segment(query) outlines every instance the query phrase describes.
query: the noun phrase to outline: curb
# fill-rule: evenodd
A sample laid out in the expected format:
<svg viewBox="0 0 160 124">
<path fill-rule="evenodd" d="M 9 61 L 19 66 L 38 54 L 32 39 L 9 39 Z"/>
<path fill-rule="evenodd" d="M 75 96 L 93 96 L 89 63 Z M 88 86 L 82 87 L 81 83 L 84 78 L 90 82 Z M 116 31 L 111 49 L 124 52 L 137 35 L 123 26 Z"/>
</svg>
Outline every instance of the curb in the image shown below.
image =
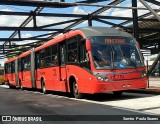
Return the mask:
<svg viewBox="0 0 160 124">
<path fill-rule="evenodd" d="M 160 83 L 160 78 L 156 78 L 158 79 L 148 79 L 150 83 L 150 81 L 155 81 L 157 82 L 158 80 Z"/>
<path fill-rule="evenodd" d="M 149 88 L 145 89 L 141 89 L 133 90 L 129 90 L 128 92 L 138 93 L 142 93 L 151 94 L 160 95 L 160 88 Z"/>
</svg>

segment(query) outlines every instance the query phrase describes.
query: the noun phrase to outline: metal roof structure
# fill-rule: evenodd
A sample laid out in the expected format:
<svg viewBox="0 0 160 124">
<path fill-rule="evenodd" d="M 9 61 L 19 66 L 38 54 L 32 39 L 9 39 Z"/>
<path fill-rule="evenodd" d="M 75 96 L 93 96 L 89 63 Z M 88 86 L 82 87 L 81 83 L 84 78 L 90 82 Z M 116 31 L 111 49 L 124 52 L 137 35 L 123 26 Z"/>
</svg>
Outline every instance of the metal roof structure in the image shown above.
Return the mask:
<svg viewBox="0 0 160 124">
<path fill-rule="evenodd" d="M 11 55 L 16 53 L 18 55 L 23 51 L 36 47 L 51 39 L 60 34 L 76 28 L 80 25 L 84 23 L 88 26 L 94 26 L 95 22 L 100 23 L 105 27 L 110 27 L 120 29 L 132 34 L 138 41 L 142 49 L 147 49 L 151 50 L 153 54 L 160 52 L 160 22 L 158 14 L 160 13 L 160 1 L 158 0 L 98 0 L 41 0 L 1 0 L 0 3 L 1 7 L 5 6 L 10 7 L 21 7 L 18 11 L 12 10 L 13 11 L 4 10 L 0 10 L 0 18 L 3 16 L 12 16 L 25 18 L 22 23 L 14 24 L 17 26 L 9 25 L 11 24 L 5 25 L 0 25 L 0 32 L 12 32 L 6 37 L 0 37 L 0 59 L 6 58 L 6 55 Z M 110 14 L 107 15 L 101 14 L 107 11 L 109 12 L 125 10 L 131 10 L 132 14 L 132 17 L 124 16 L 119 15 L 119 16 L 110 15 Z M 48 24 L 48 23 L 43 22 L 43 26 L 38 24 L 40 17 L 47 18 L 55 18 L 58 20 Z M 85 13 L 72 13 L 66 12 L 66 9 L 74 8 L 79 6 Z M 147 7 L 137 7 L 137 2 L 141 3 L 144 2 L 150 4 L 157 6 L 151 10 Z M 23 37 L 23 32 L 27 32 L 36 32 L 34 36 L 27 37 Z M 127 1 L 131 4 L 130 8 L 123 5 Z M 147 12 L 139 16 L 138 15 L 138 11 L 147 11 Z M 28 41 L 33 41 L 33 43 L 31 42 L 23 44 L 20 43 L 27 40 Z M 21 50 L 19 47 L 21 47 L 26 45 L 26 49 Z M 58 18 L 63 18 L 60 22 Z M 15 42 L 19 44 L 12 44 Z M 23 10 L 22 7 L 27 9 Z M 48 8 L 51 11 L 47 11 Z M 93 10 L 91 11 L 87 9 Z M 113 9 L 117 9 L 116 11 Z"/>
<path fill-rule="evenodd" d="M 150 21 L 146 22 L 139 22 L 139 28 L 144 28 L 149 29 L 149 30 L 153 28 L 154 29 L 156 29 L 151 31 L 153 32 L 147 32 L 147 31 L 142 33 L 141 35 L 140 33 L 140 37 L 141 41 L 140 39 L 140 44 L 142 44 L 142 48 L 146 49 L 147 48 L 151 46 L 156 46 L 158 48 L 159 43 L 160 44 L 160 39 L 159 41 L 160 37 L 160 31 L 157 30 L 159 30 L 160 22 L 153 22 Z M 159 49 L 157 49 L 158 50 L 159 50 L 159 51 L 154 51 L 157 53 L 160 52 L 160 50 L 160 46 L 159 45 Z M 151 48 L 152 52 L 154 53 L 153 51 L 156 49 L 152 49 Z M 154 17 L 149 17 L 152 19 L 154 19 Z"/>
</svg>

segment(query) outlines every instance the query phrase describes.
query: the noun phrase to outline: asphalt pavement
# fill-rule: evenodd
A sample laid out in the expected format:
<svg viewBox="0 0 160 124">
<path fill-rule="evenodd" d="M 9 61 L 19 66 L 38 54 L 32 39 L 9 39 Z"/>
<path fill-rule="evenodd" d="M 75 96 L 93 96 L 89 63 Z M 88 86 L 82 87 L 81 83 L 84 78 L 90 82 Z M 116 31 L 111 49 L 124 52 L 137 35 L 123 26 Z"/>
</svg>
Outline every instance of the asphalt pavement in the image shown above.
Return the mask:
<svg viewBox="0 0 160 124">
<path fill-rule="evenodd" d="M 109 102 L 114 102 L 118 103 L 118 102 L 122 103 L 122 100 L 134 99 L 136 98 L 151 97 L 155 95 L 147 94 L 141 94 L 125 93 L 122 97 L 118 98 L 116 97 L 112 94 L 101 94 L 89 95 L 83 100 L 77 100 L 73 98 L 71 98 L 69 94 L 62 93 L 56 92 L 52 92 L 49 94 L 45 95 L 41 93 L 38 91 L 33 91 L 27 90 L 23 91 L 15 89 L 10 89 L 4 86 L 5 87 L 1 86 L 3 87 L 0 87 L 0 115 L 5 116 L 15 116 L 26 117 L 31 116 L 42 117 L 42 121 L 43 122 L 39 121 L 37 123 L 41 123 L 43 124 L 48 123 L 70 123 L 68 124 L 75 123 L 84 123 L 88 124 L 93 123 L 106 123 L 115 123 L 124 124 L 126 123 L 135 124 L 139 123 L 144 124 L 159 124 L 160 120 L 156 121 L 156 120 L 152 121 L 146 120 L 147 121 L 141 120 L 142 121 L 136 120 L 131 120 L 136 118 L 137 117 L 141 118 L 152 117 L 153 114 L 141 111 L 142 110 L 125 109 L 121 107 L 117 107 L 110 105 L 100 104 L 98 104 L 104 102 L 102 101 Z M 3 124 L 12 124 L 27 123 L 31 123 L 31 122 L 24 122 L 15 120 L 11 122 L 5 121 L 0 122 Z M 89 100 L 94 102 L 89 102 L 85 100 Z M 43 121 L 44 118 L 45 121 Z M 32 122 L 33 123 L 37 122 Z"/>
</svg>

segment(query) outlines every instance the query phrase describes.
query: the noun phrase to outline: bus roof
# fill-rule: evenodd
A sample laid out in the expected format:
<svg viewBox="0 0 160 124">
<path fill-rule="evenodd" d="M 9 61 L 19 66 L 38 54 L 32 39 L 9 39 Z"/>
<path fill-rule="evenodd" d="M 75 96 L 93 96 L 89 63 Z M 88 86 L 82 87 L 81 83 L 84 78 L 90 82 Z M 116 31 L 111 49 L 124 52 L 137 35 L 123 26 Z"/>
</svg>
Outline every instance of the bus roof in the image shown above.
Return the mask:
<svg viewBox="0 0 160 124">
<path fill-rule="evenodd" d="M 73 30 L 72 30 L 62 35 L 50 40 L 51 41 L 48 41 L 42 45 L 36 48 L 35 47 L 35 51 L 41 50 L 42 49 L 46 47 L 59 42 L 63 39 L 71 37 L 73 34 L 73 36 L 77 34 L 81 34 L 84 38 L 88 38 L 92 36 L 120 36 L 131 37 L 133 36 L 128 33 L 123 31 L 116 30 L 118 29 L 103 27 L 82 27 L 84 28 L 80 28 Z M 18 58 L 21 58 L 25 56 L 29 55 L 32 50 L 28 50 L 30 51 L 27 51 L 19 55 Z M 12 58 L 6 61 L 5 63 L 11 62 L 15 60 L 17 58 L 15 57 L 13 58 Z"/>
<path fill-rule="evenodd" d="M 30 54 L 31 52 L 31 50 L 30 50 L 28 51 L 27 51 L 19 55 L 18 58 L 21 58 L 26 56 Z"/>
<path fill-rule="evenodd" d="M 82 31 L 78 30 L 72 30 L 68 32 L 66 32 L 66 33 L 56 37 L 55 38 L 48 41 L 42 45 L 36 48 L 35 47 L 35 51 L 37 51 L 47 47 L 48 46 L 53 45 L 51 44 L 55 44 L 62 41 L 63 40 L 67 39 L 78 34 L 81 34 L 81 36 L 85 37 Z"/>
<path fill-rule="evenodd" d="M 93 36 L 120 36 L 131 37 L 133 36 L 128 33 L 123 31 L 119 31 L 118 29 L 103 27 L 85 27 L 83 28 L 79 28 L 75 30 L 80 30 L 84 34 L 86 38 Z"/>
<path fill-rule="evenodd" d="M 7 63 L 8 63 L 13 61 L 17 58 L 15 57 L 13 58 L 11 58 L 4 62 Z"/>
<path fill-rule="evenodd" d="M 116 30 L 118 29 L 103 27 L 82 27 L 84 28 L 80 28 L 73 30 L 72 30 L 62 35 L 50 40 L 51 41 L 48 41 L 41 46 L 40 46 L 36 48 L 35 47 L 35 51 L 41 50 L 42 49 L 53 44 L 60 42 L 61 40 L 66 38 L 66 39 L 73 35 L 73 36 L 77 34 L 81 34 L 84 38 L 87 38 L 93 36 L 120 36 L 131 37 L 133 36 L 128 33 L 123 31 Z"/>
</svg>

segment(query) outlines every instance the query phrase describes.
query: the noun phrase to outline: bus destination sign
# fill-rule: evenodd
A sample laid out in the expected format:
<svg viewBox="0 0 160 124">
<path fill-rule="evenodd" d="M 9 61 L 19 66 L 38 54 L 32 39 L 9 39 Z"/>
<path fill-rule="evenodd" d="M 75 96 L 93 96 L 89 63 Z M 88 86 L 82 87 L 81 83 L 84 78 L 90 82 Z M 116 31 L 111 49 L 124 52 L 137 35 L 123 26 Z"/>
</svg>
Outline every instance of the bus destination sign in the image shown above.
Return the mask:
<svg viewBox="0 0 160 124">
<path fill-rule="evenodd" d="M 124 44 L 125 43 L 125 39 L 105 39 L 105 43 L 112 44 Z"/>
</svg>

